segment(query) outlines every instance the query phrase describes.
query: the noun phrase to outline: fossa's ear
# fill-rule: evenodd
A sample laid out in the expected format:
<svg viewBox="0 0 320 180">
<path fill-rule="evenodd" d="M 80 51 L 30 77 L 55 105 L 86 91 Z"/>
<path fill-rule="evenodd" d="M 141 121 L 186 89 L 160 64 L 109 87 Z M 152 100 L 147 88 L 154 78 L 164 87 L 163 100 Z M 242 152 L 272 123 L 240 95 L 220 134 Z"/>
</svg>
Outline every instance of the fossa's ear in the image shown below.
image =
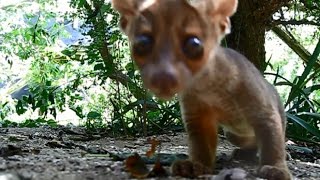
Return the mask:
<svg viewBox="0 0 320 180">
<path fill-rule="evenodd" d="M 213 4 L 215 13 L 214 11 L 213 13 L 215 14 L 217 13 L 222 15 L 225 16 L 229 17 L 233 15 L 236 11 L 238 3 L 238 0 L 214 0 Z"/>
<path fill-rule="evenodd" d="M 230 18 L 236 11 L 238 4 L 238 0 L 214 0 L 214 5 L 213 3 L 214 9 L 214 10 L 210 12 L 213 19 L 215 15 L 219 15 L 222 16 L 222 19 L 220 19 L 220 24 L 221 32 L 224 32 L 224 34 L 229 34 L 231 31 L 231 27 Z"/>
<path fill-rule="evenodd" d="M 147 8 L 156 2 L 156 0 L 112 0 L 112 4 L 113 8 L 119 12 L 121 17 L 120 18 L 120 26 L 122 30 L 126 33 L 127 33 L 127 27 L 128 23 L 133 17 L 137 15 L 143 10 Z"/>
<path fill-rule="evenodd" d="M 226 34 L 230 33 L 231 24 L 230 23 L 230 18 L 236 11 L 238 4 L 238 0 L 189 0 L 191 3 L 193 5 L 199 10 L 205 13 L 212 21 L 212 22 L 217 23 L 218 20 L 220 25 L 222 33 Z"/>
</svg>

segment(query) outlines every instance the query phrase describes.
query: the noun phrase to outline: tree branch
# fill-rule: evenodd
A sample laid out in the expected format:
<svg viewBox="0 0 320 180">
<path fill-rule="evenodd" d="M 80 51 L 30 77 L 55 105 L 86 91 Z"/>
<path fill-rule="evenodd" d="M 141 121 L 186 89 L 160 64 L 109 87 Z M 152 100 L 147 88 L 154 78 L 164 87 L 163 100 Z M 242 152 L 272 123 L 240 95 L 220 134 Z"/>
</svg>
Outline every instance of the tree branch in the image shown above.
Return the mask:
<svg viewBox="0 0 320 180">
<path fill-rule="evenodd" d="M 308 63 L 309 59 L 310 59 L 311 55 L 297 40 L 292 37 L 291 37 L 284 31 L 279 27 L 277 26 L 275 26 L 270 29 L 284 42 L 306 63 Z M 317 69 L 320 68 L 320 60 L 317 60 L 319 61 L 315 64 L 315 68 Z"/>
<path fill-rule="evenodd" d="M 301 20 L 297 20 L 293 19 L 291 20 L 285 21 L 279 20 L 273 21 L 273 25 L 280 25 L 278 24 L 285 25 L 309 25 L 320 26 L 320 22 L 310 21 L 305 19 Z"/>
<path fill-rule="evenodd" d="M 94 9 L 93 11 L 87 1 L 84 1 L 86 9 L 88 10 L 89 14 L 88 21 L 92 22 L 94 31 L 98 34 L 94 37 L 94 41 L 99 45 L 98 50 L 104 63 L 105 67 L 109 66 L 110 68 L 114 70 L 113 73 L 107 75 L 108 77 L 109 78 L 119 83 L 128 88 L 128 89 L 136 99 L 143 99 L 145 96 L 145 91 L 141 88 L 129 77 L 128 76 L 117 69 L 113 58 L 111 54 L 110 53 L 108 46 L 108 42 L 105 34 L 106 30 L 106 23 L 103 17 L 99 15 L 102 4 L 103 5 L 102 1 L 93 1 L 93 5 Z"/>
<path fill-rule="evenodd" d="M 290 0 L 262 0 L 258 1 L 254 1 L 254 5 L 255 3 L 257 8 L 253 9 L 252 8 L 252 12 L 248 12 L 253 16 L 256 17 L 257 20 L 263 20 L 261 21 L 269 20 L 270 17 L 283 6 L 289 3 Z"/>
</svg>

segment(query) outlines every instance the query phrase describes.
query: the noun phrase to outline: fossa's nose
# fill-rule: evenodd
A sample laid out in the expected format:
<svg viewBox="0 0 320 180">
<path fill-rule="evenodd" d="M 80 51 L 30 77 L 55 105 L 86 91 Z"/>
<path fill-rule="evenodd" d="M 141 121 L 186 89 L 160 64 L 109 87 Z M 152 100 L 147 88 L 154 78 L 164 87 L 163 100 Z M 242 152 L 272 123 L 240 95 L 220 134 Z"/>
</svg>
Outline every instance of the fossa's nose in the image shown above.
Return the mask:
<svg viewBox="0 0 320 180">
<path fill-rule="evenodd" d="M 157 92 L 155 93 L 159 93 L 160 97 L 161 95 L 168 96 L 172 96 L 175 92 L 177 89 L 178 85 L 178 81 L 177 77 L 173 72 L 167 71 L 160 71 L 154 74 L 153 75 L 151 79 L 151 85 Z"/>
</svg>

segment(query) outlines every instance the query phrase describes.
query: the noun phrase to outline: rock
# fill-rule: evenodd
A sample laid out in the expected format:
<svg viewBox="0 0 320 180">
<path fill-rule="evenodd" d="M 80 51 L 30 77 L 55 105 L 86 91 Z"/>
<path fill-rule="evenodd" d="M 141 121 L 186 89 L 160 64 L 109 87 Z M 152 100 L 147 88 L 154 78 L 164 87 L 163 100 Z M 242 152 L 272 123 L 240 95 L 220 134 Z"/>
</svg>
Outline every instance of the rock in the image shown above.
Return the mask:
<svg viewBox="0 0 320 180">
<path fill-rule="evenodd" d="M 8 173 L 0 173 L 0 180 L 21 180 L 16 174 Z"/>
<path fill-rule="evenodd" d="M 232 169 L 225 169 L 220 172 L 214 179 L 215 180 L 244 180 L 246 178 L 247 174 L 248 173 L 244 170 L 240 168 L 234 168 Z"/>
</svg>

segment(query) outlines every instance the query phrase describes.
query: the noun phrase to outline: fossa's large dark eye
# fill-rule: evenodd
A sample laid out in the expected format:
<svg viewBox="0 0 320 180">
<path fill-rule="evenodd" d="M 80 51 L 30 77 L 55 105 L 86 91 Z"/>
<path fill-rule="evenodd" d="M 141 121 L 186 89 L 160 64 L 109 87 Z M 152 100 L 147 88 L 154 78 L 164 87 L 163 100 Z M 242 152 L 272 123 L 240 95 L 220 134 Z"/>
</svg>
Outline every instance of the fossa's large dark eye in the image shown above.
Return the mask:
<svg viewBox="0 0 320 180">
<path fill-rule="evenodd" d="M 203 51 L 204 51 L 203 45 L 200 39 L 196 37 L 190 37 L 186 39 L 183 46 L 183 51 L 186 56 L 191 59 L 195 59 L 199 58 L 203 55 Z"/>
<path fill-rule="evenodd" d="M 152 37 L 148 35 L 139 35 L 137 36 L 136 36 L 133 42 L 133 51 L 136 55 L 143 56 L 149 54 L 147 53 L 151 53 L 153 47 L 154 41 Z"/>
</svg>

